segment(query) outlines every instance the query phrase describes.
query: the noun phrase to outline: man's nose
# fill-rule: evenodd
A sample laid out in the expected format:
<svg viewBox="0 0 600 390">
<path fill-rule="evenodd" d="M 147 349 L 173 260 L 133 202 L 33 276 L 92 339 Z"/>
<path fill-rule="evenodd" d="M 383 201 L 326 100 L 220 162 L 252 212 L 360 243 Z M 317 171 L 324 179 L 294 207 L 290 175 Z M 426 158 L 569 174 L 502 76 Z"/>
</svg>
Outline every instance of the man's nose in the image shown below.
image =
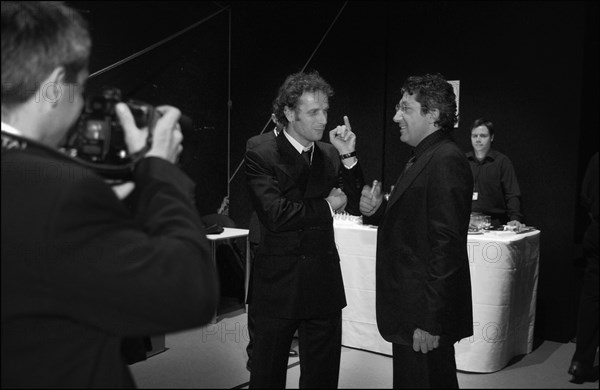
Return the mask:
<svg viewBox="0 0 600 390">
<path fill-rule="evenodd" d="M 327 124 L 327 114 L 325 113 L 321 113 L 317 115 L 317 120 L 319 124 Z"/>
</svg>

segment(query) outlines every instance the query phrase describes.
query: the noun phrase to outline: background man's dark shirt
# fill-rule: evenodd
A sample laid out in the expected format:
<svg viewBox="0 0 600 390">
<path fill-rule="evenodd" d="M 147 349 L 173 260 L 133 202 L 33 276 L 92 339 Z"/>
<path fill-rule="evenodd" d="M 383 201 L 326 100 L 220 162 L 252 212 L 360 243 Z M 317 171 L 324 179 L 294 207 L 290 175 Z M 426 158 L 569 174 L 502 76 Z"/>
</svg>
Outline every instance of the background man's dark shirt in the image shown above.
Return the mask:
<svg viewBox="0 0 600 390">
<path fill-rule="evenodd" d="M 523 216 L 520 211 L 520 198 L 521 194 L 513 165 L 506 155 L 491 149 L 484 159 L 480 161 L 475 157 L 472 151 L 467 154 L 473 176 L 474 186 L 474 193 L 477 193 L 477 200 L 472 200 L 472 212 L 478 212 L 494 216 L 498 216 L 502 223 L 505 223 L 512 220 L 522 221 Z"/>
</svg>

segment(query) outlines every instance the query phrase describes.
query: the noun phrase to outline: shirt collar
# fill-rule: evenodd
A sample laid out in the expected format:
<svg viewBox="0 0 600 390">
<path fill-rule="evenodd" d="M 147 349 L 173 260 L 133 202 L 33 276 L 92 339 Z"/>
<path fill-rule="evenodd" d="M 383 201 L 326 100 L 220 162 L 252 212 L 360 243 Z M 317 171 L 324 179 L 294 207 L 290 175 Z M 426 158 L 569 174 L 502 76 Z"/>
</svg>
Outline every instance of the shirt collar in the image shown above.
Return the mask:
<svg viewBox="0 0 600 390">
<path fill-rule="evenodd" d="M 493 149 L 490 149 L 483 160 L 494 160 L 497 158 L 498 152 Z M 471 151 L 466 154 L 467 159 L 474 161 L 479 161 L 473 151 Z"/>
<path fill-rule="evenodd" d="M 495 160 L 497 158 L 498 154 L 498 152 L 493 149 L 490 149 L 490 150 L 486 156 L 486 158 L 491 158 L 489 159 Z"/>
<path fill-rule="evenodd" d="M 303 146 L 296 140 L 290 135 L 288 134 L 287 130 L 284 130 L 283 132 L 285 136 L 292 145 L 300 154 L 304 151 L 312 150 L 310 149 L 314 147 L 314 142 L 312 142 L 306 147 Z"/>
<path fill-rule="evenodd" d="M 13 135 L 22 136 L 23 136 L 22 132 L 21 132 L 17 129 L 14 127 L 9 125 L 4 122 L 1 122 L 1 131 L 9 133 Z"/>
</svg>

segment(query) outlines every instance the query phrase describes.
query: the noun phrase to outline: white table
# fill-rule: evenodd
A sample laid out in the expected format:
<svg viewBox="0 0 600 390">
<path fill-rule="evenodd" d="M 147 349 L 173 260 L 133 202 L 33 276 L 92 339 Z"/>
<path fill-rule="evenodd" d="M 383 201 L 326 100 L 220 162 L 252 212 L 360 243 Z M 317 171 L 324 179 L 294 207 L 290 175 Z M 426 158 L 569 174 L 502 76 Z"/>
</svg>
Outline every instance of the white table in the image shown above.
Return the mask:
<svg viewBox="0 0 600 390">
<path fill-rule="evenodd" d="M 216 260 L 216 249 L 218 241 L 248 236 L 249 230 L 247 229 L 232 228 L 224 227 L 224 231 L 219 234 L 209 234 L 205 236 L 211 241 L 211 258 L 216 269 L 217 265 Z M 245 285 L 244 287 L 247 295 L 248 279 L 248 272 L 246 270 Z M 249 251 L 248 250 L 248 243 L 246 239 L 246 264 L 248 264 Z M 217 313 L 216 311 L 211 323 L 216 323 L 219 319 Z M 248 266 L 245 267 L 248 271 Z"/>
<path fill-rule="evenodd" d="M 540 230 L 519 234 L 509 232 L 490 232 L 480 235 L 469 235 L 467 247 L 470 263 L 473 305 L 474 335 L 455 344 L 457 369 L 464 371 L 487 373 L 501 370 L 513 356 L 532 352 L 538 272 Z M 336 220 L 334 224 L 336 242 L 340 256 L 348 307 L 343 310 L 342 317 L 343 324 L 342 345 L 388 355 L 392 354 L 392 345 L 383 339 L 377 329 L 375 309 L 375 262 L 377 229 L 350 221 Z"/>
</svg>

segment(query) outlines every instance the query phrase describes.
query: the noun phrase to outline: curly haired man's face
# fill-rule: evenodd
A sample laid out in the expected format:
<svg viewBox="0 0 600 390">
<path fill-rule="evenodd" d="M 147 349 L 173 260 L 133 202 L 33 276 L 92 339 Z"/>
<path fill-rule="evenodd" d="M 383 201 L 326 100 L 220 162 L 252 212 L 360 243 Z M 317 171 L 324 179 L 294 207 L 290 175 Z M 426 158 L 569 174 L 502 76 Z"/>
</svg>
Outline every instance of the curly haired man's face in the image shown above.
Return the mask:
<svg viewBox="0 0 600 390">
<path fill-rule="evenodd" d="M 414 147 L 418 145 L 425 137 L 431 133 L 431 127 L 427 115 L 421 115 L 421 104 L 415 99 L 415 95 L 410 95 L 405 93 L 397 106 L 395 115 L 393 119 L 400 126 L 400 138 L 402 142 Z"/>
<path fill-rule="evenodd" d="M 328 96 L 319 90 L 314 92 L 304 92 L 300 98 L 297 107 L 293 110 L 286 107 L 284 111 L 289 122 L 287 129 L 288 133 L 304 146 L 306 146 L 315 141 L 321 140 L 323 136 L 327 122 L 327 114 L 329 109 Z"/>
</svg>

